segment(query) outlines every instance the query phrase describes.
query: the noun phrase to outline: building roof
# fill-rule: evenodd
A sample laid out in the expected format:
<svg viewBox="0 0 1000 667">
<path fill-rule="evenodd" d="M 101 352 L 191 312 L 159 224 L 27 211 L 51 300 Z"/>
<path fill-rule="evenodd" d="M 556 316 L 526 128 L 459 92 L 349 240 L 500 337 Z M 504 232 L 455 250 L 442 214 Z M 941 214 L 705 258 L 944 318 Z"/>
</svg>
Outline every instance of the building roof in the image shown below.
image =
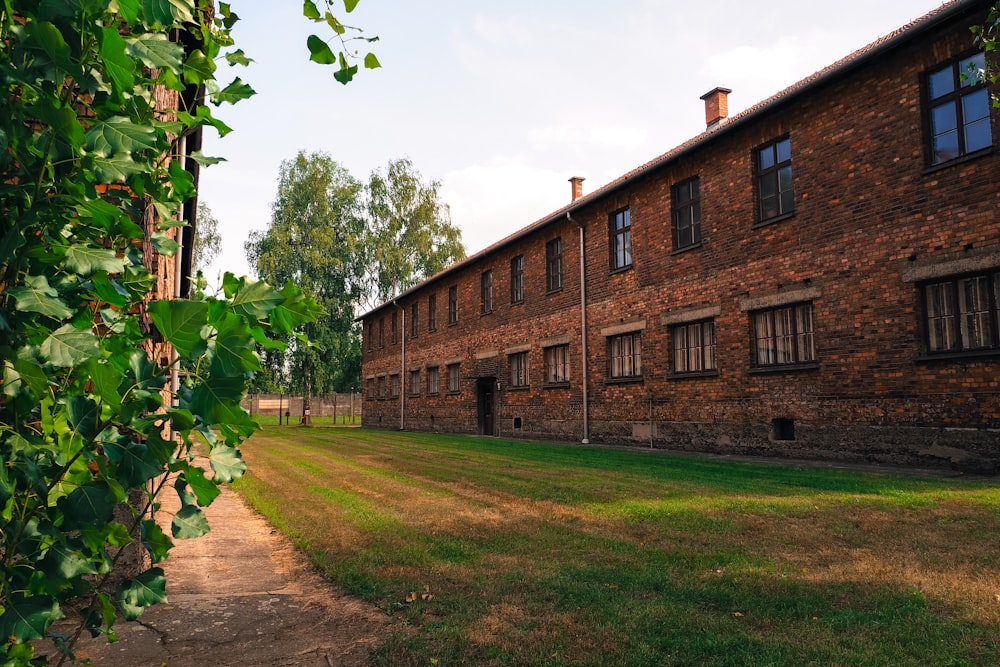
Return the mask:
<svg viewBox="0 0 1000 667">
<path fill-rule="evenodd" d="M 520 240 L 552 224 L 563 221 L 573 212 L 596 202 L 617 190 L 694 151 L 706 144 L 745 126 L 763 114 L 793 102 L 815 89 L 828 84 L 862 67 L 882 55 L 911 41 L 966 12 L 984 8 L 987 3 L 983 0 L 952 0 L 918 18 L 741 112 L 727 118 L 698 135 L 563 207 L 545 216 L 489 246 L 455 263 L 357 318 L 361 320 L 385 308 L 432 283 L 439 281 Z"/>
</svg>

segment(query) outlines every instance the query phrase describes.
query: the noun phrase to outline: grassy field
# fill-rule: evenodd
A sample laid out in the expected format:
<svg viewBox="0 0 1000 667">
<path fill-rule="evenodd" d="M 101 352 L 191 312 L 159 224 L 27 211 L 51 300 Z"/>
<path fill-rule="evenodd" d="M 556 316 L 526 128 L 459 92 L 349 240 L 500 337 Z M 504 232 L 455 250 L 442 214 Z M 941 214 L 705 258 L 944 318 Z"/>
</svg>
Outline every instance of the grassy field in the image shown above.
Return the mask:
<svg viewBox="0 0 1000 667">
<path fill-rule="evenodd" d="M 319 426 L 347 425 L 352 426 L 361 426 L 361 416 L 355 416 L 352 422 L 352 416 L 339 415 L 335 418 L 330 416 L 313 417 L 311 420 L 314 425 Z M 262 427 L 267 426 L 276 426 L 285 424 L 285 417 L 280 417 L 280 425 L 278 416 L 255 414 L 251 414 L 251 418 Z M 301 415 L 292 415 L 289 417 L 290 425 L 296 426 L 300 425 Z"/>
<path fill-rule="evenodd" d="M 254 437 L 244 448 L 251 471 L 238 488 L 347 592 L 377 604 L 395 619 L 374 659 L 384 665 L 1000 665 L 1000 489 L 984 481 L 894 476 L 672 456 L 652 452 L 355 429 L 271 429 Z"/>
</svg>

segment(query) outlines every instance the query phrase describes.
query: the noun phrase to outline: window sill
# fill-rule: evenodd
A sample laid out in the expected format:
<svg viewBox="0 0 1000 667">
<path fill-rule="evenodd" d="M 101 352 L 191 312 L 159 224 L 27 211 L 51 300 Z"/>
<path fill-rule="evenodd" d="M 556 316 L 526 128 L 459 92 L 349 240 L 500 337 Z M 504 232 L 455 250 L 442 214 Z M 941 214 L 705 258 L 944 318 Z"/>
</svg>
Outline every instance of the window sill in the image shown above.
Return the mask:
<svg viewBox="0 0 1000 667">
<path fill-rule="evenodd" d="M 934 362 L 949 362 L 972 361 L 983 359 L 987 359 L 1000 357 L 1000 349 L 991 348 L 978 350 L 931 353 L 922 353 L 915 357 L 915 361 L 923 363 Z"/>
<path fill-rule="evenodd" d="M 524 391 L 530 389 L 530 385 L 511 385 L 507 387 L 507 392 L 515 392 Z"/>
<path fill-rule="evenodd" d="M 615 275 L 625 273 L 633 269 L 634 264 L 630 264 L 625 266 L 619 267 L 613 267 L 609 269 L 609 275 Z"/>
<path fill-rule="evenodd" d="M 450 327 L 457 326 L 458 322 L 456 321 L 454 322 L 450 322 L 446 325 Z"/>
<path fill-rule="evenodd" d="M 963 164 L 994 153 L 994 147 L 992 146 L 986 148 L 936 164 L 927 167 L 922 171 L 922 175 L 926 176 L 951 167 Z"/>
<path fill-rule="evenodd" d="M 439 395 L 439 392 L 429 392 L 425 395 L 428 397 L 435 397 Z"/>
<path fill-rule="evenodd" d="M 522 299 L 515 301 L 511 301 L 511 305 L 513 306 L 522 305 L 524 304 L 524 299 Z"/>
<path fill-rule="evenodd" d="M 543 384 L 543 389 L 564 389 L 570 387 L 570 381 L 566 381 L 564 382 L 555 382 L 547 383 Z"/>
<path fill-rule="evenodd" d="M 562 291 L 562 286 L 559 287 L 554 289 L 550 289 L 545 292 L 546 296 L 558 293 Z"/>
<path fill-rule="evenodd" d="M 716 368 L 715 370 L 692 372 L 670 373 L 666 375 L 666 380 L 680 380 L 718 377 L 720 374 Z"/>
<path fill-rule="evenodd" d="M 795 210 L 772 217 L 765 220 L 756 222 L 751 228 L 754 229 L 762 228 L 794 217 Z"/>
<path fill-rule="evenodd" d="M 480 313 L 480 317 L 484 317 L 493 314 L 493 311 L 491 310 L 487 311 L 484 311 Z"/>
<path fill-rule="evenodd" d="M 756 367 L 749 369 L 749 374 L 764 374 L 818 370 L 820 366 L 819 362 L 807 362 L 809 363 L 789 364 Z"/>
<path fill-rule="evenodd" d="M 640 383 L 644 382 L 644 376 L 641 375 L 637 376 L 610 378 L 605 379 L 605 385 L 612 385 L 625 384 Z"/>
<path fill-rule="evenodd" d="M 446 395 L 452 396 L 461 394 L 461 390 L 449 390 Z"/>
<path fill-rule="evenodd" d="M 669 255 L 678 255 L 690 251 L 702 248 L 702 240 L 697 242 L 674 250 Z"/>
</svg>

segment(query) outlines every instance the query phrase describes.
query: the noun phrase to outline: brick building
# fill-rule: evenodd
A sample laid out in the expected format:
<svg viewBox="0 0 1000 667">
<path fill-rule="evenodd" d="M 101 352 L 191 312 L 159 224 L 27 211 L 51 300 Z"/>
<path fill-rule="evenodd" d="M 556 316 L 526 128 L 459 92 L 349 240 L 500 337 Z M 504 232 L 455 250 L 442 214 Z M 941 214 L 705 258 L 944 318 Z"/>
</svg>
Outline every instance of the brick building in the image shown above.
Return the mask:
<svg viewBox="0 0 1000 667">
<path fill-rule="evenodd" d="M 993 471 L 1000 462 L 1000 168 L 997 122 L 986 85 L 966 72 L 984 65 L 968 27 L 984 20 L 987 1 L 955 0 L 736 116 L 727 117 L 726 88 L 705 94 L 707 131 L 585 196 L 581 178 L 573 178 L 571 203 L 363 315 L 363 424 L 368 427 L 617 443 L 702 451 L 943 465 Z"/>
</svg>

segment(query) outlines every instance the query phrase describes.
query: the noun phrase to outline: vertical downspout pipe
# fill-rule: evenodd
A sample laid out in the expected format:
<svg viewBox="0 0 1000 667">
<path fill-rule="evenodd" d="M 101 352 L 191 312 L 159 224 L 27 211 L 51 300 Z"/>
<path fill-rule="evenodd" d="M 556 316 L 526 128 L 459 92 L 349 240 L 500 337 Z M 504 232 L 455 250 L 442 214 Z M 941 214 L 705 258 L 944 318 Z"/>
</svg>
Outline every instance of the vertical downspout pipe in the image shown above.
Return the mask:
<svg viewBox="0 0 1000 667">
<path fill-rule="evenodd" d="M 396 300 L 392 300 L 392 304 L 402 312 L 401 323 L 399 334 L 401 342 L 401 362 L 399 378 L 400 385 L 399 389 L 400 393 L 400 418 L 399 431 L 405 430 L 405 397 L 407 389 L 405 387 L 406 343 L 406 312 L 404 308 L 398 304 Z"/>
<path fill-rule="evenodd" d="M 583 414 L 583 435 L 582 444 L 590 444 L 589 431 L 589 400 L 588 387 L 589 383 L 588 374 L 588 338 L 587 315 L 585 244 L 585 231 L 583 225 L 572 218 L 570 212 L 566 211 L 567 220 L 578 225 L 580 245 L 579 255 L 580 275 L 580 299 L 582 348 L 581 352 L 582 362 L 582 392 Z"/>
<path fill-rule="evenodd" d="M 186 250 L 190 253 L 193 249 L 184 249 L 183 244 L 183 237 L 182 230 L 178 227 L 176 231 L 176 239 L 178 246 L 175 256 L 174 269 L 174 282 L 172 298 L 177 299 L 181 297 L 183 254 Z M 170 380 L 173 396 L 172 402 L 175 408 L 178 404 L 178 396 L 180 383 L 179 364 L 179 354 L 174 347 Z M 184 133 L 178 139 L 178 159 L 181 169 L 186 169 L 187 151 L 187 137 Z M 181 205 L 178 215 L 183 223 L 184 209 Z M 170 439 L 174 438 L 175 434 L 171 425 L 170 430 Z M 193 233 L 192 235 L 192 247 L 193 245 Z"/>
</svg>

